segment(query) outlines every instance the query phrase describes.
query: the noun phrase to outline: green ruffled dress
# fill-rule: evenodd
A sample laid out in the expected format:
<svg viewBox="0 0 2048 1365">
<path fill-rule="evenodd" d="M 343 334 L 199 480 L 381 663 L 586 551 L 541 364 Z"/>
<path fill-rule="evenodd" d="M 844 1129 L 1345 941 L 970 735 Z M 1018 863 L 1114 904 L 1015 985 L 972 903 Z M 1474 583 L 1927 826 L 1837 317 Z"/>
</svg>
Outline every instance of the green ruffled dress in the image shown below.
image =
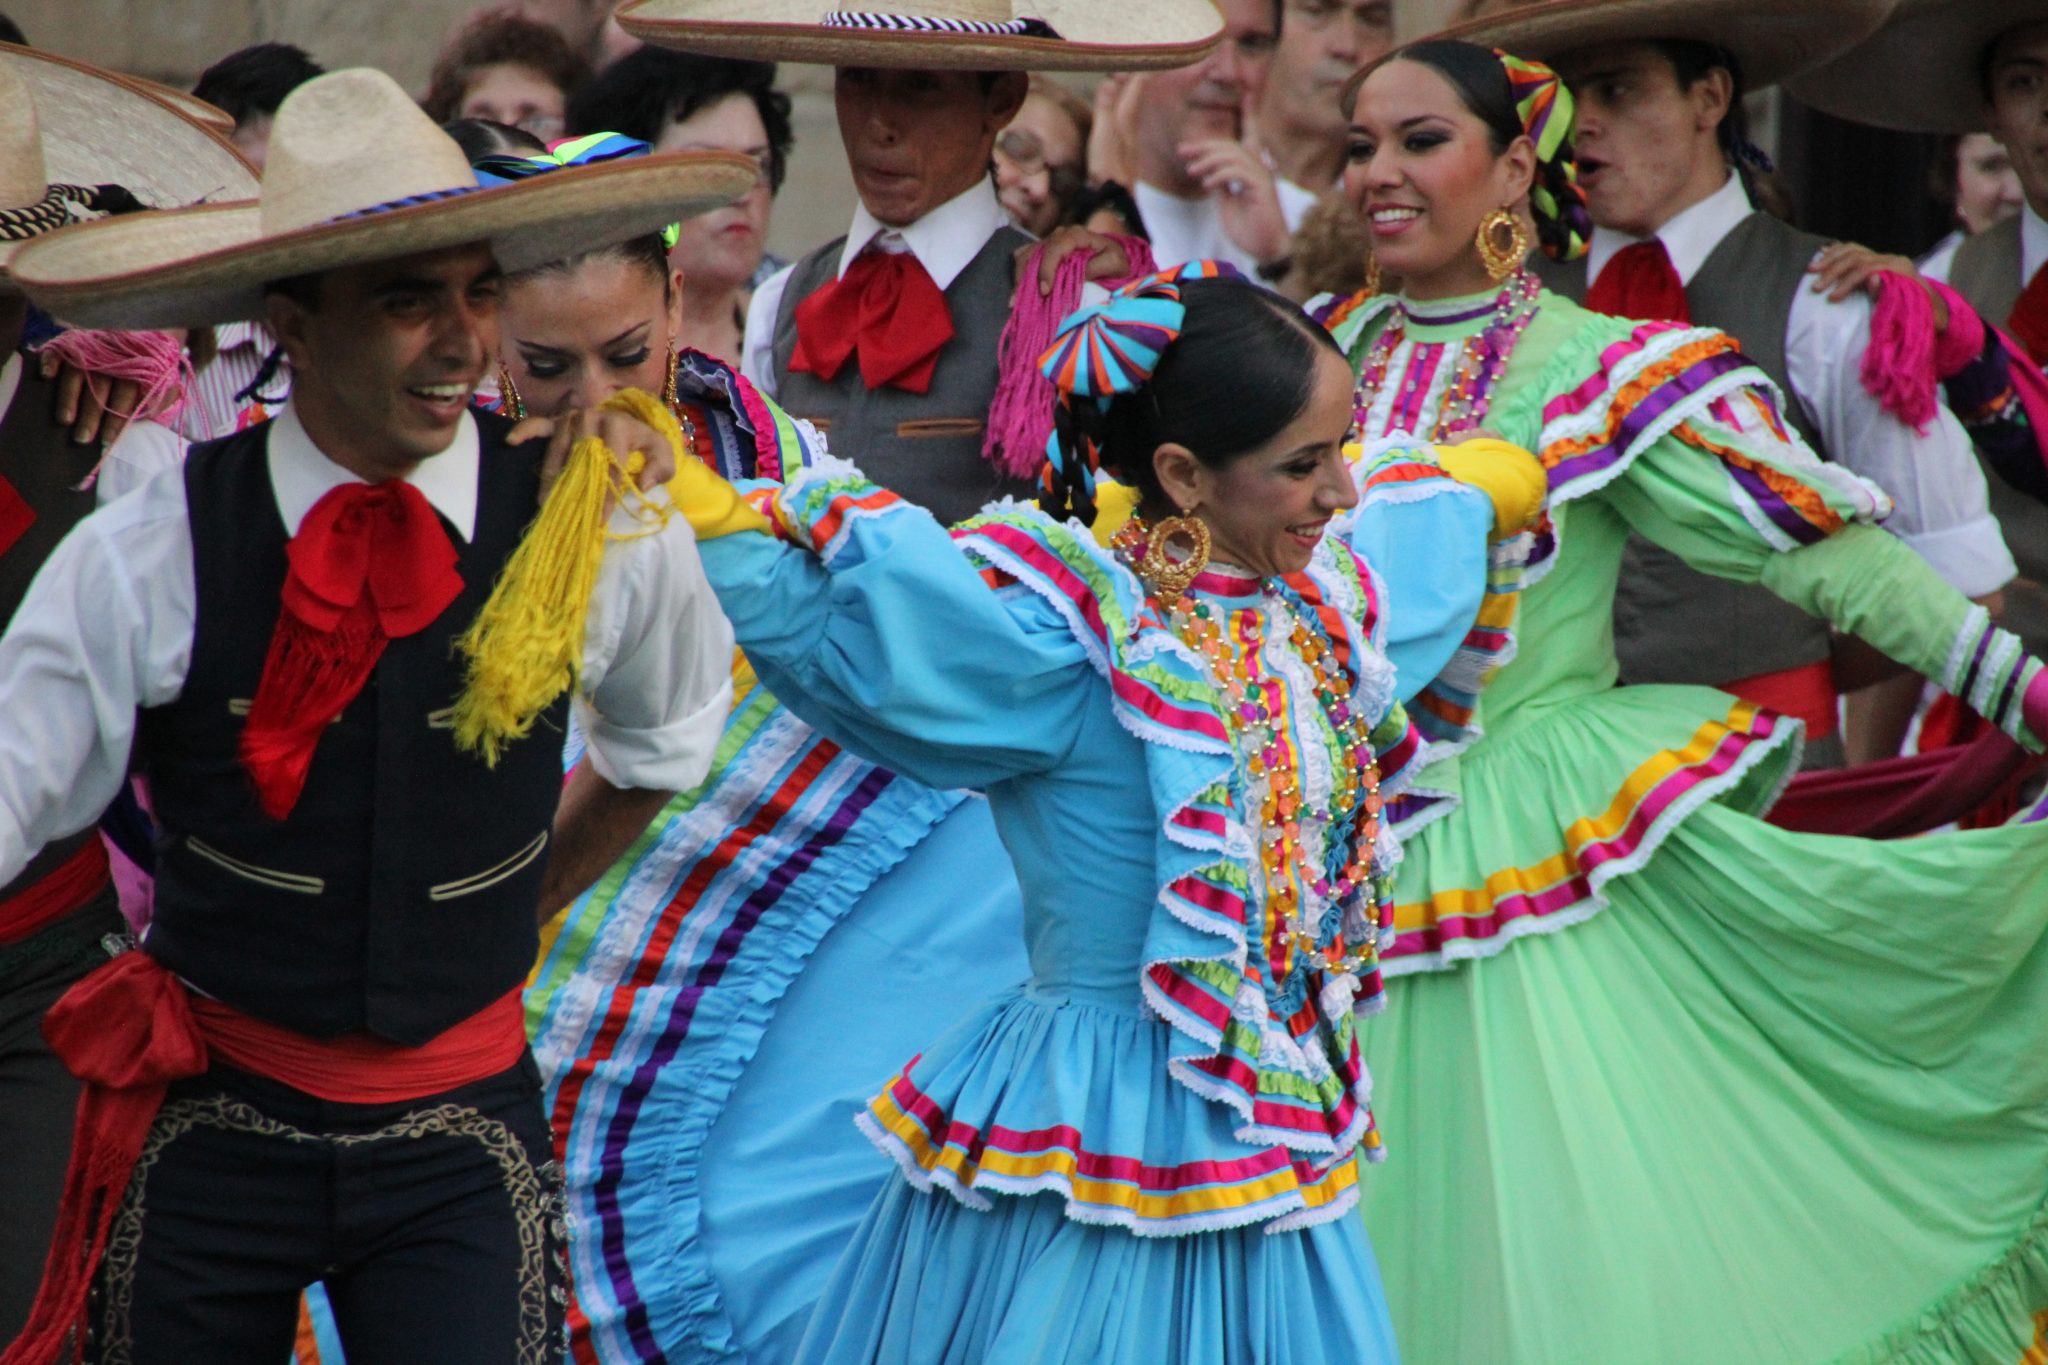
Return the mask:
<svg viewBox="0 0 2048 1365">
<path fill-rule="evenodd" d="M 2048 1287 L 2048 825 L 1883 843 L 1788 833 L 1759 819 L 1799 763 L 1797 725 L 1709 688 L 1616 685 L 1610 613 L 1625 535 L 1634 528 L 1709 571 L 1758 582 L 1912 665 L 2024 740 L 2019 700 L 2040 665 L 1882 530 L 1883 494 L 1812 456 L 1778 419 L 1770 382 L 1717 333 L 1598 317 L 1547 293 L 1483 405 L 1484 428 L 1539 453 L 1551 477 L 1550 521 L 1527 544 L 1527 576 L 1502 583 L 1468 643 L 1470 691 L 1439 684 L 1410 708 L 1438 743 L 1398 814 L 1404 834 L 1389 1012 L 1364 1032 L 1391 1159 L 1361 1183 L 1403 1355 L 1413 1365 L 1812 1365 L 1821 1362 L 2014 1363 Z M 1361 436 L 1432 432 L 1458 379 L 1464 344 L 1493 318 L 1490 298 L 1352 302 L 1322 314 L 1357 365 L 1390 323 L 1404 330 L 1361 391 Z"/>
</svg>

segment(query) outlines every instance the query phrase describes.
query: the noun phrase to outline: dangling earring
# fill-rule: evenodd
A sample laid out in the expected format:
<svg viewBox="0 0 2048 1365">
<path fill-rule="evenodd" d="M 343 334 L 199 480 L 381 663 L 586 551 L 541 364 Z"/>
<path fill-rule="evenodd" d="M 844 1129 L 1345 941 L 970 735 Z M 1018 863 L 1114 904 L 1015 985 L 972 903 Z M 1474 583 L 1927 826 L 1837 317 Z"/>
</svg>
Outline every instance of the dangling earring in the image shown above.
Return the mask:
<svg viewBox="0 0 2048 1365">
<path fill-rule="evenodd" d="M 678 356 L 672 342 L 668 345 L 664 385 L 661 396 L 661 402 L 673 412 L 678 404 L 677 378 L 678 366 Z"/>
<path fill-rule="evenodd" d="M 1209 529 L 1199 517 L 1190 513 L 1162 519 L 1149 532 L 1144 555 L 1138 565 L 1140 575 L 1151 584 L 1163 603 L 1170 604 L 1179 599 L 1207 565 L 1210 557 L 1211 537 Z M 1190 548 L 1186 558 L 1176 561 L 1168 553 L 1169 543 L 1175 538 L 1184 536 L 1190 541 Z"/>
<path fill-rule="evenodd" d="M 1382 282 L 1381 269 L 1375 253 L 1368 252 L 1363 289 L 1363 293 L 1368 297 L 1373 297 L 1382 293 Z"/>
<path fill-rule="evenodd" d="M 1476 247 L 1481 260 L 1491 279 L 1498 284 L 1521 266 L 1531 247 L 1530 235 L 1518 215 L 1500 207 L 1482 219 L 1476 235 Z M 1496 244 L 1496 234 L 1503 230 L 1508 233 L 1508 241 L 1504 247 Z"/>
<path fill-rule="evenodd" d="M 523 400 L 512 380 L 507 368 L 502 362 L 498 372 L 501 414 L 515 421 L 523 420 L 525 414 Z"/>
</svg>

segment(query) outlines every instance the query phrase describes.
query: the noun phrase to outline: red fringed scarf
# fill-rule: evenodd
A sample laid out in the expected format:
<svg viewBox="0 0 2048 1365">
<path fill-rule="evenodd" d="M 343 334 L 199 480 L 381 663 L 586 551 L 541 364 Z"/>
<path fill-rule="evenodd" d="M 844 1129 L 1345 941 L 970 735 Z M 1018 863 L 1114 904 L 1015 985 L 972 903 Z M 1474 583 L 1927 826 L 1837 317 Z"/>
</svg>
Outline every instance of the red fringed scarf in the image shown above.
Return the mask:
<svg viewBox="0 0 2048 1365">
<path fill-rule="evenodd" d="M 313 505 L 286 549 L 289 563 L 278 620 L 240 744 L 240 758 L 254 782 L 265 814 L 280 821 L 291 812 L 302 790 L 319 737 L 361 691 L 389 640 L 421 631 L 449 607 L 462 588 L 453 545 L 424 494 L 402 480 L 372 485 L 351 483 L 334 488 Z"/>
</svg>

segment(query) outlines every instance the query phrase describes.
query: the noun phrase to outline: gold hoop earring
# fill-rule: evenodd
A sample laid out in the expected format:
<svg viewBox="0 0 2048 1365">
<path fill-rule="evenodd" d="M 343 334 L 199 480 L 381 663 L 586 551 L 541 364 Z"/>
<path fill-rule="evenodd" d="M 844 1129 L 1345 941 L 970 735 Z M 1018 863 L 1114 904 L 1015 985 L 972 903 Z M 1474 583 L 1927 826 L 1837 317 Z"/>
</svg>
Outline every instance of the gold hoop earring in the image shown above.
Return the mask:
<svg viewBox="0 0 2048 1365">
<path fill-rule="evenodd" d="M 1367 297 L 1373 297 L 1382 293 L 1382 278 L 1380 265 L 1375 254 L 1369 251 L 1366 262 L 1363 292 Z"/>
<path fill-rule="evenodd" d="M 1207 565 L 1210 557 L 1211 539 L 1209 528 L 1198 516 L 1188 514 L 1163 519 L 1150 529 L 1144 555 L 1138 565 L 1140 574 L 1154 589 L 1164 603 L 1177 601 Z M 1187 557 L 1176 561 L 1168 553 L 1169 543 L 1177 537 L 1184 537 L 1191 543 Z"/>
<path fill-rule="evenodd" d="M 1498 284 L 1521 266 L 1530 249 L 1530 235 L 1518 215 L 1505 208 L 1495 210 L 1482 219 L 1476 235 L 1476 247 L 1481 260 L 1491 279 Z M 1503 230 L 1507 231 L 1508 239 L 1506 246 L 1496 244 L 1496 234 Z"/>
<path fill-rule="evenodd" d="M 498 373 L 500 397 L 500 410 L 503 415 L 515 421 L 521 420 L 526 416 L 523 400 L 512 380 L 507 367 L 501 363 Z"/>
<path fill-rule="evenodd" d="M 677 380 L 678 366 L 678 356 L 672 342 L 668 346 L 664 386 L 660 397 L 664 405 L 674 412 L 678 404 Z"/>
</svg>

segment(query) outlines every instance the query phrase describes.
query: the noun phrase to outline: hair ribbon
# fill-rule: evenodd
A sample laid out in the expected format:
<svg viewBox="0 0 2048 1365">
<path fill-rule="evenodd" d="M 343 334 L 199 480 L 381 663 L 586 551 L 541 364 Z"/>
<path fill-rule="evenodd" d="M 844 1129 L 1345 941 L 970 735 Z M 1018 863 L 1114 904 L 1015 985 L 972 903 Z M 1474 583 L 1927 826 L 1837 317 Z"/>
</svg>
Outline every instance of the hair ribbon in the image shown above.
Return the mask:
<svg viewBox="0 0 2048 1365">
<path fill-rule="evenodd" d="M 1055 387 L 1061 407 L 1071 411 L 1078 401 L 1092 401 L 1099 410 L 1107 410 L 1114 397 L 1135 392 L 1147 384 L 1168 347 L 1179 337 L 1187 315 L 1179 287 L 1183 281 L 1237 274 L 1227 263 L 1199 260 L 1133 281 L 1109 294 L 1104 301 L 1078 309 L 1061 323 L 1053 343 L 1040 360 L 1040 370 Z M 1083 488 L 1092 499 L 1099 454 L 1092 439 L 1081 437 L 1081 469 L 1070 472 L 1061 432 L 1064 423 L 1057 423 L 1047 443 L 1048 477 L 1056 480 L 1077 472 Z"/>
<path fill-rule="evenodd" d="M 478 158 L 471 166 L 479 188 L 495 188 L 564 168 L 602 164 L 610 161 L 648 155 L 653 150 L 648 143 L 613 132 L 598 132 L 551 142 L 543 152 L 527 154 L 500 153 Z M 659 230 L 665 248 L 673 249 L 679 239 L 680 223 L 670 223 Z"/>
<path fill-rule="evenodd" d="M 1555 258 L 1569 260 L 1586 253 L 1593 228 L 1584 194 L 1578 184 L 1578 168 L 1570 139 L 1576 108 L 1571 94 L 1551 66 L 1494 49 L 1508 77 L 1517 113 L 1540 163 L 1559 172 L 1551 182 L 1540 174 L 1531 189 L 1531 205 L 1539 219 L 1547 219 L 1562 228 L 1563 243 L 1545 242 L 1545 250 Z"/>
</svg>

